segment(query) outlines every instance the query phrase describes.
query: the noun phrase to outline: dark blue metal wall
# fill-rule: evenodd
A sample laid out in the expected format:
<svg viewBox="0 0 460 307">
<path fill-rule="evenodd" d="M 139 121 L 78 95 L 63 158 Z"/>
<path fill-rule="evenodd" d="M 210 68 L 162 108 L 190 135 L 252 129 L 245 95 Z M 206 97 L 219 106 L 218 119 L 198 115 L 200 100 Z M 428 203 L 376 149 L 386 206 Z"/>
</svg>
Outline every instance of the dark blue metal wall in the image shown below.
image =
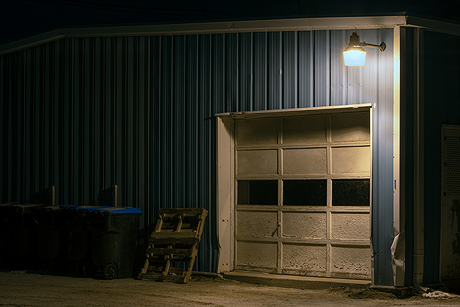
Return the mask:
<svg viewBox="0 0 460 307">
<path fill-rule="evenodd" d="M 55 185 L 57 204 L 96 204 L 103 190 L 117 183 L 119 206 L 137 206 L 145 212 L 142 225 L 145 236 L 156 219 L 160 207 L 203 207 L 210 211 L 198 257 L 197 270 L 216 271 L 219 246 L 216 239 L 215 158 L 215 136 L 214 117 L 215 113 L 373 103 L 373 245 L 375 256 L 375 284 L 389 285 L 393 283 L 389 250 L 393 237 L 392 171 L 393 85 L 393 29 L 358 30 L 362 41 L 387 44 L 387 51 L 381 53 L 376 49 L 369 49 L 365 67 L 344 67 L 342 54 L 353 31 L 318 31 L 134 37 L 68 38 L 0 56 L 1 147 L 0 154 L 0 202 L 29 201 L 34 193 Z"/>
<path fill-rule="evenodd" d="M 424 206 L 424 232 L 425 240 L 424 253 L 424 283 L 429 284 L 439 283 L 439 263 L 440 257 L 441 223 L 450 221 L 441 221 L 441 125 L 460 125 L 460 59 L 458 51 L 460 47 L 460 37 L 425 31 L 424 36 L 424 65 L 425 73 L 423 77 L 425 86 L 423 90 L 425 114 L 424 122 L 425 162 L 424 195 L 425 199 Z M 440 44 L 444 48 L 437 48 L 435 44 Z"/>
</svg>

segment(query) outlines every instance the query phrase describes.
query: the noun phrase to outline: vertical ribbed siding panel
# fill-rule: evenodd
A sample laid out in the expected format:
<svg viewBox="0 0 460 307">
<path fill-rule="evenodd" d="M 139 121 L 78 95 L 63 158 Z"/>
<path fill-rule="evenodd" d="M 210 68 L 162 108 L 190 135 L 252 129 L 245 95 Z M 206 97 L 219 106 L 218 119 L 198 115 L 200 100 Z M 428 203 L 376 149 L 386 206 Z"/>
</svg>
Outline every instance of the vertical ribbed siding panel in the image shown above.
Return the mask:
<svg viewBox="0 0 460 307">
<path fill-rule="evenodd" d="M 21 197 L 24 190 L 24 180 L 23 176 L 24 172 L 24 165 L 23 161 L 24 149 L 24 144 L 22 136 L 24 135 L 24 119 L 23 115 L 24 105 L 24 91 L 18 91 L 16 96 L 17 102 L 16 110 L 14 114 L 18 119 L 15 125 L 17 130 L 16 133 L 20 136 L 15 140 L 16 144 L 16 149 L 17 161 L 15 167 L 16 167 L 17 175 L 14 181 L 16 185 L 16 189 L 17 197 Z M 18 59 L 19 63 L 17 78 L 16 82 L 19 88 L 24 88 L 24 79 L 22 73 L 20 73 L 24 71 L 25 63 L 24 58 L 24 54 L 25 53 L 21 52 Z"/>
<path fill-rule="evenodd" d="M 6 111 L 7 104 L 6 103 L 5 94 L 7 91 L 6 87 L 5 68 L 5 61 L 6 57 L 0 57 L 0 120 L 2 123 L 0 126 L 0 188 L 0 201 L 7 198 L 5 186 L 5 180 L 6 176 L 4 175 L 6 172 L 5 164 L 7 163 L 7 151 L 5 150 L 7 146 L 5 142 L 6 140 L 5 136 L 6 128 L 5 124 L 7 124 Z"/>
<path fill-rule="evenodd" d="M 32 90 L 30 94 L 30 131 L 29 136 L 30 145 L 28 149 L 30 156 L 31 167 L 30 172 L 30 179 L 31 191 L 39 191 L 39 185 L 38 187 L 39 178 L 37 178 L 40 171 L 39 159 L 39 155 L 40 133 L 41 129 L 37 126 L 37 119 L 41 115 L 37 115 L 40 110 L 38 104 L 40 100 L 40 92 L 41 88 L 40 84 L 41 80 L 41 76 L 37 73 L 40 69 L 37 66 L 36 55 L 40 50 L 37 48 L 32 50 L 29 57 L 30 61 L 31 73 L 30 79 Z M 30 194 L 28 198 L 33 198 Z M 19 196 L 15 196 L 16 199 Z"/>
<path fill-rule="evenodd" d="M 217 34 L 212 36 L 213 42 L 211 46 L 212 50 L 212 80 L 211 78 L 212 86 L 211 92 L 212 94 L 212 101 L 216 109 L 216 113 L 222 113 L 227 111 L 227 107 L 225 101 L 224 92 L 225 94 L 225 73 L 224 50 L 224 34 Z"/>
<path fill-rule="evenodd" d="M 239 111 L 253 111 L 252 90 L 252 83 L 253 67 L 252 63 L 253 55 L 252 40 L 253 36 L 252 33 L 240 33 L 239 36 L 238 57 L 239 61 L 238 66 L 238 91 Z"/>
<path fill-rule="evenodd" d="M 149 37 L 139 37 L 139 49 L 138 53 L 139 57 L 138 68 L 138 83 L 139 101 L 137 113 L 138 125 L 133 124 L 138 134 L 137 140 L 134 141 L 139 144 L 138 149 L 135 168 L 138 172 L 137 184 L 133 188 L 137 191 L 138 207 L 144 212 L 140 226 L 143 230 L 149 223 L 149 217 L 151 209 L 149 208 L 150 202 L 150 174 L 152 162 L 149 153 L 151 150 L 150 145 L 150 135 L 151 131 L 150 120 L 150 89 L 149 85 L 150 65 Z M 125 205 L 136 206 L 135 202 Z"/>
<path fill-rule="evenodd" d="M 126 140 L 127 142 L 126 128 L 128 119 L 127 114 L 128 103 L 127 98 L 127 85 L 126 80 L 127 70 L 127 59 L 126 55 L 127 49 L 127 37 L 117 37 L 115 41 L 115 56 L 116 60 L 115 69 L 116 78 L 115 89 L 116 97 L 114 98 L 115 102 L 115 125 L 114 129 L 115 163 L 115 177 L 117 186 L 123 187 L 118 190 L 118 199 L 121 203 L 125 202 L 126 185 L 128 180 L 126 172 L 126 167 L 124 159 L 127 149 Z"/>
<path fill-rule="evenodd" d="M 282 60 L 283 58 L 282 67 L 282 72 L 283 106 L 284 109 L 293 108 L 298 108 L 298 37 L 297 32 L 285 32 L 283 35 L 283 51 Z"/>
<path fill-rule="evenodd" d="M 194 204 L 193 207 L 203 207 L 209 210 L 209 217 L 206 222 L 204 231 L 202 237 L 203 241 L 200 245 L 200 251 L 201 257 L 198 258 L 197 267 L 200 270 L 210 270 L 213 264 L 200 260 L 206 258 L 211 261 L 214 248 L 212 245 L 212 227 L 214 223 L 212 216 L 215 216 L 212 206 L 216 202 L 213 198 L 215 184 L 213 183 L 214 157 L 212 153 L 212 147 L 213 139 L 212 137 L 214 108 L 211 103 L 211 82 L 212 78 L 211 71 L 211 58 L 212 60 L 211 49 L 212 39 L 211 35 L 200 35 L 198 39 L 198 99 L 198 177 L 198 192 L 198 203 Z"/>
<path fill-rule="evenodd" d="M 238 77 L 239 79 L 238 70 L 238 38 L 237 34 L 232 33 L 230 34 L 224 34 L 225 36 L 225 75 L 226 85 L 225 89 L 226 97 L 226 104 L 229 110 L 239 111 L 238 96 Z"/>
<path fill-rule="evenodd" d="M 72 163 L 71 156 L 71 144 L 72 140 L 71 129 L 71 114 L 73 89 L 72 85 L 73 81 L 72 76 L 73 68 L 72 64 L 73 42 L 71 39 L 64 39 L 64 47 L 63 54 L 60 55 L 63 62 L 61 70 L 62 70 L 63 76 L 59 85 L 62 90 L 62 101 L 61 105 L 62 109 L 62 124 L 61 128 L 62 132 L 62 137 L 60 143 L 62 150 L 62 165 L 60 165 L 62 181 L 56 184 L 57 195 L 60 197 L 56 199 L 56 204 L 70 204 L 71 200 L 71 181 L 72 183 L 71 174 Z"/>
<path fill-rule="evenodd" d="M 32 128 L 32 110 L 31 101 L 33 93 L 35 90 L 33 86 L 32 75 L 33 68 L 31 64 L 32 50 L 26 50 L 23 54 L 25 61 L 27 64 L 23 71 L 24 75 L 24 119 L 25 121 L 23 139 L 24 137 L 24 155 L 25 173 L 19 175 L 25 176 L 23 181 L 25 186 L 24 187 L 24 195 L 20 195 L 22 199 L 27 198 L 35 192 L 32 188 L 33 184 L 33 167 L 32 169 L 33 163 L 32 154 L 30 154 L 32 151 L 32 147 L 34 143 L 32 136 L 30 132 Z"/>
<path fill-rule="evenodd" d="M 366 57 L 366 64 L 363 68 L 360 81 L 361 84 L 366 84 L 366 86 L 360 86 L 361 92 L 361 98 L 360 102 L 365 103 L 369 103 L 376 102 L 378 99 L 379 65 L 379 60 L 380 56 L 383 56 L 382 52 L 376 48 L 367 48 Z M 379 31 L 377 30 L 367 30 L 360 32 L 360 40 L 366 42 L 370 41 L 374 41 L 379 45 L 381 41 L 381 37 L 378 35 Z"/>
<path fill-rule="evenodd" d="M 267 33 L 254 33 L 253 36 L 253 61 L 254 65 L 253 82 L 253 91 L 254 95 L 253 100 L 253 110 L 257 111 L 260 110 L 267 110 L 267 50 L 266 46 L 267 42 Z"/>
<path fill-rule="evenodd" d="M 22 175 L 20 169 L 21 162 L 19 154 L 21 150 L 20 138 L 15 135 L 21 136 L 21 119 L 17 117 L 20 116 L 21 103 L 20 98 L 21 94 L 18 90 L 17 92 L 10 96 L 11 106 L 9 113 L 11 119 L 16 119 L 11 121 L 9 126 L 11 136 L 9 138 L 10 145 L 13 151 L 11 160 L 12 164 L 11 173 L 11 189 L 14 199 L 18 199 L 21 197 L 20 192 L 21 177 Z M 21 84 L 20 75 L 21 67 L 23 59 L 22 54 L 17 54 L 14 60 L 18 61 L 18 71 L 13 73 L 14 72 L 10 71 L 10 75 L 12 79 L 12 85 L 15 87 L 20 88 Z"/>
<path fill-rule="evenodd" d="M 186 79 L 186 47 L 186 36 L 176 36 L 173 38 L 174 42 L 174 49 L 173 54 L 174 58 L 173 77 L 174 78 L 173 85 L 173 103 L 175 107 L 173 121 L 174 132 L 172 140 L 174 142 L 173 149 L 175 159 L 174 164 L 174 183 L 173 202 L 176 207 L 186 207 L 187 205 L 185 199 L 185 183 L 186 179 L 185 164 L 185 154 L 186 150 L 185 145 L 185 115 L 183 111 L 185 108 L 185 97 L 187 93 L 185 85 Z"/>
<path fill-rule="evenodd" d="M 199 123 L 197 106 L 198 104 L 198 73 L 198 55 L 199 51 L 198 36 L 188 36 L 187 41 L 186 48 L 188 52 L 186 52 L 185 65 L 186 74 L 185 87 L 187 91 L 187 95 L 184 97 L 185 101 L 185 121 L 186 125 L 185 138 L 186 155 L 185 160 L 185 171 L 187 176 L 183 193 L 185 193 L 186 207 L 193 207 L 198 206 L 198 197 L 199 177 L 198 128 Z"/>
<path fill-rule="evenodd" d="M 360 69 L 355 67 L 346 67 L 344 64 L 343 54 L 343 50 L 347 47 L 349 38 L 350 35 L 345 31 L 331 31 L 331 73 L 331 82 L 330 86 L 331 90 L 331 106 L 347 105 L 347 71 L 350 69 Z"/>
<path fill-rule="evenodd" d="M 83 166 L 80 160 L 80 150 L 83 148 L 80 141 L 81 135 L 80 127 L 85 123 L 81 120 L 80 111 L 82 104 L 80 96 L 81 96 L 81 69 L 83 65 L 82 57 L 83 53 L 81 48 L 82 40 L 80 39 L 74 39 L 73 64 L 72 70 L 73 74 L 73 88 L 74 86 L 71 121 L 70 125 L 71 133 L 71 162 L 72 169 L 69 177 L 71 181 L 70 190 L 71 197 L 70 198 L 70 204 L 83 205 L 81 196 L 80 181 L 80 171 L 83 167 Z"/>
<path fill-rule="evenodd" d="M 125 136 L 125 140 L 122 145 L 125 151 L 123 155 L 120 159 L 123 163 L 124 169 L 124 182 L 122 192 L 123 190 L 123 195 L 120 199 L 122 205 L 126 206 L 132 203 L 138 204 L 135 196 L 134 189 L 136 185 L 137 170 L 134 166 L 134 158 L 136 155 L 136 149 L 139 144 L 134 142 L 137 138 L 137 134 L 135 133 L 134 124 L 138 125 L 138 121 L 135 116 L 138 103 L 137 92 L 137 59 L 137 37 L 127 37 L 126 45 L 127 45 L 125 58 L 126 62 L 126 77 L 125 81 L 126 95 L 124 106 L 125 107 L 124 122 L 125 126 L 123 135 Z"/>
<path fill-rule="evenodd" d="M 315 107 L 326 106 L 330 106 L 330 77 L 331 73 L 330 68 L 330 58 L 331 54 L 330 45 L 330 31 L 315 31 L 315 77 L 315 96 L 314 105 Z"/>
<path fill-rule="evenodd" d="M 102 141 L 103 134 L 102 133 L 104 124 L 101 115 L 101 107 L 102 103 L 101 90 L 103 88 L 101 71 L 103 63 L 101 55 L 103 39 L 95 38 L 93 44 L 92 59 L 91 64 L 93 68 L 92 75 L 93 80 L 91 99 L 92 97 L 92 103 L 89 107 L 91 114 L 91 145 L 92 151 L 90 171 L 90 176 L 93 182 L 91 192 L 90 203 L 97 199 L 99 193 L 104 189 L 103 182 L 101 179 L 102 167 L 103 163 Z"/>
<path fill-rule="evenodd" d="M 51 59 L 53 67 L 53 74 L 51 82 L 54 85 L 51 87 L 53 96 L 51 103 L 53 110 L 51 117 L 52 132 L 51 134 L 52 146 L 51 144 L 52 159 L 49 160 L 52 165 L 52 171 L 53 169 L 52 178 L 53 178 L 51 184 L 55 185 L 62 179 L 60 176 L 60 168 L 61 164 L 60 161 L 62 156 L 60 148 L 61 148 L 60 140 L 61 130 L 60 128 L 62 123 L 61 122 L 62 115 L 60 112 L 60 107 L 62 103 L 60 100 L 60 96 L 61 96 L 59 83 L 61 78 L 60 62 L 61 60 L 60 56 L 63 43 L 63 41 L 58 41 L 51 45 L 52 47 L 53 56 Z"/>
<path fill-rule="evenodd" d="M 160 176 L 161 198 L 161 207 L 168 208 L 172 208 L 173 204 L 171 203 L 172 181 L 171 170 L 172 172 L 172 154 L 171 149 L 172 135 L 172 125 L 171 121 L 172 105 L 171 95 L 172 91 L 171 87 L 172 73 L 171 68 L 172 62 L 171 58 L 172 54 L 172 37 L 161 37 L 161 43 L 162 47 L 161 52 L 161 62 L 160 96 L 160 112 L 161 116 L 160 121 L 160 145 L 159 149 L 161 154 Z"/>
<path fill-rule="evenodd" d="M 267 109 L 271 110 L 274 109 L 282 109 L 281 92 L 281 42 L 282 32 L 269 32 L 267 39 L 267 76 L 268 74 L 267 87 L 268 96 L 267 103 Z"/>
<path fill-rule="evenodd" d="M 13 79 L 11 66 L 13 65 L 13 57 L 17 54 L 15 54 L 5 56 L 5 83 L 7 83 L 7 86 L 5 86 L 6 91 L 4 95 L 5 111 L 5 121 L 3 125 L 6 129 L 5 134 L 5 148 L 8 148 L 7 155 L 7 162 L 5 166 L 6 174 L 5 185 L 6 189 L 5 198 L 4 202 L 8 202 L 13 201 L 13 190 L 12 192 L 13 182 L 14 178 L 10 177 L 12 176 L 13 155 L 12 140 L 13 133 L 12 120 L 13 118 L 11 113 L 12 105 L 12 100 L 11 96 L 14 92 Z"/>
<path fill-rule="evenodd" d="M 45 97 L 45 92 L 46 80 L 44 74 L 48 70 L 44 65 L 44 51 L 45 45 L 38 48 L 35 58 L 36 74 L 39 81 L 39 90 L 35 102 L 36 111 L 34 115 L 34 125 L 37 132 L 36 136 L 39 141 L 36 145 L 34 152 L 35 160 L 35 165 L 34 169 L 37 170 L 38 165 L 38 170 L 35 174 L 35 186 L 37 190 L 42 190 L 45 185 L 45 170 L 44 172 L 46 162 L 44 154 L 45 150 L 45 145 L 44 141 L 47 134 L 47 128 L 44 121 L 46 104 Z M 17 96 L 18 102 L 21 99 Z"/>
<path fill-rule="evenodd" d="M 82 78 L 82 91 L 81 95 L 82 99 L 81 103 L 82 107 L 81 111 L 82 113 L 82 136 L 81 145 L 83 149 L 82 164 L 81 192 L 82 196 L 81 204 L 90 204 L 93 198 L 92 197 L 93 184 L 92 177 L 90 172 L 93 170 L 92 166 L 92 162 L 94 154 L 92 146 L 92 136 L 91 132 L 93 127 L 93 123 L 91 107 L 94 103 L 93 98 L 93 83 L 94 81 L 92 73 L 94 64 L 92 54 L 94 52 L 93 47 L 94 39 L 83 39 L 84 52 L 83 65 L 84 69 L 81 76 Z"/>
<path fill-rule="evenodd" d="M 105 65 L 104 69 L 105 77 L 104 96 L 105 94 L 104 116 L 104 120 L 106 124 L 104 132 L 104 165 L 106 166 L 104 172 L 104 188 L 110 187 L 116 183 L 115 170 L 116 170 L 115 163 L 116 152 L 115 149 L 115 103 L 116 97 L 115 86 L 116 78 L 115 71 L 116 67 L 115 48 L 115 38 L 105 39 L 105 50 L 104 54 L 105 58 Z"/>
<path fill-rule="evenodd" d="M 299 65 L 298 70 L 298 83 L 299 87 L 298 96 L 298 108 L 310 107 L 314 107 L 314 32 L 298 32 L 298 61 Z"/>
<path fill-rule="evenodd" d="M 152 195 L 151 203 L 153 208 L 149 218 L 151 219 L 152 223 L 157 219 L 158 213 L 158 209 L 162 207 L 161 182 L 161 169 L 162 161 L 160 160 L 161 152 L 161 106 L 160 100 L 161 96 L 160 86 L 161 82 L 160 76 L 162 65 L 161 48 L 162 46 L 161 41 L 161 37 L 152 37 L 150 42 L 151 70 L 151 79 L 150 83 L 151 91 L 151 101 L 152 109 L 151 107 L 152 137 L 152 146 L 153 150 L 151 154 L 152 158 L 152 176 L 150 189 L 152 189 L 151 195 Z"/>
</svg>

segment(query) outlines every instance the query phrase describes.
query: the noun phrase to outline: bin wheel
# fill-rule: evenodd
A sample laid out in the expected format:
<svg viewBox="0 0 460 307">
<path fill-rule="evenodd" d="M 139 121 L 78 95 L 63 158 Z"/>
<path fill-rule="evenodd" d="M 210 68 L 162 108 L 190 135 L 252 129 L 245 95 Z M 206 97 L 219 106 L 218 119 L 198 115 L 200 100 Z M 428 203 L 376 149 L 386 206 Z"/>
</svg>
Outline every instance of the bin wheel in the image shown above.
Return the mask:
<svg viewBox="0 0 460 307">
<path fill-rule="evenodd" d="M 108 280 L 109 280 L 113 279 L 117 277 L 117 269 L 115 265 L 113 264 L 109 264 L 105 266 L 104 271 L 104 278 Z"/>
</svg>

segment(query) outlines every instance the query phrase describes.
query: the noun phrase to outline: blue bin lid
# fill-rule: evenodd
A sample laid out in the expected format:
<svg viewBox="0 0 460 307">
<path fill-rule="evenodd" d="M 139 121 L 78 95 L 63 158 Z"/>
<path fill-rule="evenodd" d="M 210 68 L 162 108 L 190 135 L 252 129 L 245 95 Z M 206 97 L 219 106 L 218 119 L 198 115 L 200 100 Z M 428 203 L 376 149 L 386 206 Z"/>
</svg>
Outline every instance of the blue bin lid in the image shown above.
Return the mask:
<svg viewBox="0 0 460 307">
<path fill-rule="evenodd" d="M 81 206 L 65 205 L 61 205 L 60 208 L 63 209 L 83 210 L 88 211 L 94 211 L 99 209 L 100 208 L 104 208 L 108 206 Z"/>
<path fill-rule="evenodd" d="M 117 214 L 141 214 L 143 213 L 140 209 L 131 207 L 103 207 L 105 208 L 101 208 L 97 209 L 98 211 L 106 213 Z"/>
</svg>

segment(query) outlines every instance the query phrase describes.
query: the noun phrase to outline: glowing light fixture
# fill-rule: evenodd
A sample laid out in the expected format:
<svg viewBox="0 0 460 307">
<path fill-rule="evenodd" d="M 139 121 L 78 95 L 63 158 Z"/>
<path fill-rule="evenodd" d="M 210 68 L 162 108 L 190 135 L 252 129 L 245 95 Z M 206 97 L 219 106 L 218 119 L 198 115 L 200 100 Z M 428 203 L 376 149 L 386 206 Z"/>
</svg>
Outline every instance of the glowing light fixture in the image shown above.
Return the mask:
<svg viewBox="0 0 460 307">
<path fill-rule="evenodd" d="M 363 66 L 365 62 L 366 52 L 363 47 L 367 47 L 378 48 L 383 52 L 386 48 L 386 44 L 383 42 L 379 45 L 365 43 L 360 41 L 359 35 L 354 31 L 350 37 L 350 41 L 348 46 L 343 52 L 345 64 L 347 66 Z"/>
</svg>

